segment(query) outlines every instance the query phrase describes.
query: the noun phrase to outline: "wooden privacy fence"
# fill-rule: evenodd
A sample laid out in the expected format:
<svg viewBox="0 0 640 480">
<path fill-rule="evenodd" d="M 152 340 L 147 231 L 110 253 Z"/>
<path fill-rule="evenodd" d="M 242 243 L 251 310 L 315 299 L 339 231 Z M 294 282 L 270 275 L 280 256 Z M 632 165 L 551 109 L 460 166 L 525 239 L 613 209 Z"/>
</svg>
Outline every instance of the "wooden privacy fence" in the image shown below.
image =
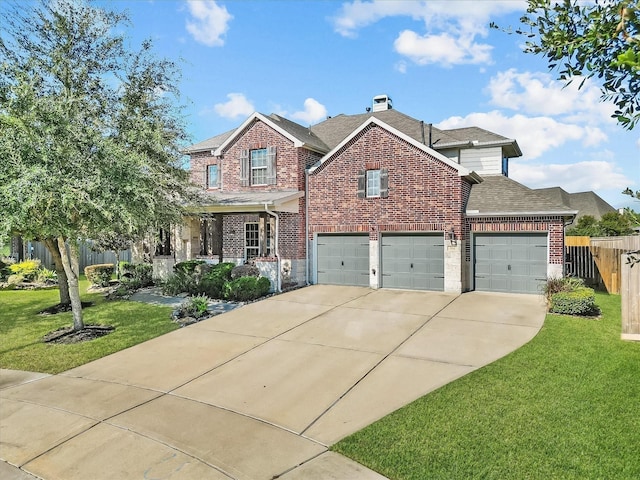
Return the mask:
<svg viewBox="0 0 640 480">
<path fill-rule="evenodd" d="M 621 293 L 622 263 L 622 255 L 635 250 L 640 250 L 640 236 L 627 236 L 623 237 L 613 237 L 591 238 L 590 243 L 590 248 L 601 276 L 608 292 L 616 294 Z"/>
<path fill-rule="evenodd" d="M 565 275 L 584 279 L 586 284 L 592 286 L 602 286 L 603 282 L 590 249 L 590 237 L 582 236 L 569 236 L 565 238 Z"/>
<path fill-rule="evenodd" d="M 109 251 L 105 252 L 97 252 L 91 249 L 93 243 L 89 241 L 80 243 L 79 254 L 79 259 L 80 273 L 83 273 L 84 268 L 89 265 L 109 263 L 115 264 L 118 260 L 114 252 Z M 50 269 L 55 268 L 51 255 L 45 245 L 40 242 L 25 242 L 24 246 L 25 250 L 25 258 L 40 259 L 42 265 Z M 127 250 L 119 252 L 119 261 L 131 261 L 131 251 Z"/>
<path fill-rule="evenodd" d="M 631 256 L 624 254 L 622 258 L 621 266 L 622 268 L 621 297 L 622 339 L 640 341 L 640 263 L 632 263 Z M 635 258 L 640 258 L 640 255 L 634 255 Z"/>
</svg>

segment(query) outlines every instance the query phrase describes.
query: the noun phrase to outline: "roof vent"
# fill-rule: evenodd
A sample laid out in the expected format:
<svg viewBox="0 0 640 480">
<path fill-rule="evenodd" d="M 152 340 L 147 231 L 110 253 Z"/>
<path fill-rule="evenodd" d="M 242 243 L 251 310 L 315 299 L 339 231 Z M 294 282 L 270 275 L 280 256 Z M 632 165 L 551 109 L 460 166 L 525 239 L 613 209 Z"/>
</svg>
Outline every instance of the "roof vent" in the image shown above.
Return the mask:
<svg viewBox="0 0 640 480">
<path fill-rule="evenodd" d="M 392 109 L 392 99 L 387 95 L 378 95 L 373 98 L 373 112 L 383 111 L 385 110 Z"/>
</svg>

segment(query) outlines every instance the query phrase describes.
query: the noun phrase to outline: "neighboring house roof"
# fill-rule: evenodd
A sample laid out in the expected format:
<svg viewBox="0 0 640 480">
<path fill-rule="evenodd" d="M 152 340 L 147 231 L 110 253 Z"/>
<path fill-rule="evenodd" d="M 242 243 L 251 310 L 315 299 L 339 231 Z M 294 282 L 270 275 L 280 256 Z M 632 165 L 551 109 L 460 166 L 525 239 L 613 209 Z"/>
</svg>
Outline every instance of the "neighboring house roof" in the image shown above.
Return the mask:
<svg viewBox="0 0 640 480">
<path fill-rule="evenodd" d="M 471 192 L 466 209 L 466 215 L 470 217 L 479 216 L 500 216 L 550 214 L 571 217 L 578 212 L 574 209 L 567 207 L 564 203 L 555 201 L 545 194 L 527 187 L 507 177 L 500 175 L 487 175 L 482 177 L 484 182 L 472 185 Z"/>
<path fill-rule="evenodd" d="M 218 135 L 205 140 L 190 146 L 186 151 L 186 153 L 191 153 L 209 150 L 215 150 L 227 140 L 237 129 L 234 129 Z"/>
<path fill-rule="evenodd" d="M 545 195 L 556 202 L 560 202 L 572 209 L 579 211 L 574 221 L 585 215 L 590 215 L 600 220 L 603 214 L 614 211 L 616 209 L 610 205 L 595 193 L 591 191 L 575 193 L 569 193 L 560 187 L 552 187 L 550 188 L 543 188 L 534 190 Z"/>
<path fill-rule="evenodd" d="M 306 127 L 275 114 L 266 115 L 255 112 L 239 128 L 195 144 L 187 148 L 187 153 L 210 150 L 216 150 L 217 155 L 254 120 L 260 119 L 293 141 L 296 146 L 302 146 L 321 153 L 327 153 L 340 144 L 366 121 L 371 118 L 377 118 L 405 135 L 422 144 L 429 145 L 430 125 L 393 109 L 353 115 L 340 114 L 310 127 Z M 435 150 L 460 147 L 497 146 L 503 147 L 507 157 L 517 157 L 523 155 L 516 141 L 477 127 L 471 127 L 447 130 L 442 130 L 431 126 L 431 147 Z"/>
<path fill-rule="evenodd" d="M 429 147 L 423 143 L 414 139 L 408 135 L 381 120 L 375 116 L 370 117 L 365 117 L 363 123 L 356 128 L 346 137 L 321 159 L 319 163 L 309 171 L 312 173 L 332 158 L 334 154 L 338 151 L 352 139 L 365 129 L 372 125 L 376 125 L 384 129 L 439 160 L 457 171 L 459 176 L 463 177 L 471 183 L 477 183 L 483 181 L 475 172 L 471 172 L 470 170 Z"/>
<path fill-rule="evenodd" d="M 225 192 L 213 191 L 204 193 L 204 204 L 190 209 L 191 211 L 200 213 L 204 212 L 213 213 L 229 211 L 238 212 L 248 212 L 265 211 L 265 207 L 279 211 L 292 211 L 292 213 L 297 213 L 299 208 L 297 200 L 304 196 L 304 192 L 297 190 L 279 190 L 281 191 L 257 192 Z"/>
</svg>

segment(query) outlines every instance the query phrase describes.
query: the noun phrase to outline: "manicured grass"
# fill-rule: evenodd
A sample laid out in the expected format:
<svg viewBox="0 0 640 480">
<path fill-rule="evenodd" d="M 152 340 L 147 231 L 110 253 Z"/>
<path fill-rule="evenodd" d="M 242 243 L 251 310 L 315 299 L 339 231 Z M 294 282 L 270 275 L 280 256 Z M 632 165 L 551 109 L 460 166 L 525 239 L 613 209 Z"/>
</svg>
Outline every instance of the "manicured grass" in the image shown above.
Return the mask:
<svg viewBox="0 0 640 480">
<path fill-rule="evenodd" d="M 601 319 L 593 320 L 548 314 L 543 328 L 534 340 L 509 356 L 470 374 L 416 401 L 335 445 L 333 449 L 393 479 L 596 479 L 640 479 L 640 344 L 620 341 L 620 297 L 597 293 L 596 302 L 604 312 Z"/>
<path fill-rule="evenodd" d="M 170 319 L 171 308 L 156 306 L 130 301 L 106 301 L 101 294 L 83 294 L 81 300 L 95 302 L 95 305 L 84 309 L 84 320 L 86 324 L 101 324 L 114 326 L 116 330 L 108 335 L 91 341 L 68 345 L 42 343 L 43 335 L 59 328 L 72 325 L 72 317 L 70 312 L 49 316 L 40 316 L 36 313 L 59 302 L 59 294 L 57 289 L 52 290 L 18 291 L 0 291 L 0 368 L 14 369 L 50 373 L 58 373 L 145 341 L 178 328 Z M 81 283 L 81 292 L 86 292 L 89 283 L 85 279 Z"/>
</svg>

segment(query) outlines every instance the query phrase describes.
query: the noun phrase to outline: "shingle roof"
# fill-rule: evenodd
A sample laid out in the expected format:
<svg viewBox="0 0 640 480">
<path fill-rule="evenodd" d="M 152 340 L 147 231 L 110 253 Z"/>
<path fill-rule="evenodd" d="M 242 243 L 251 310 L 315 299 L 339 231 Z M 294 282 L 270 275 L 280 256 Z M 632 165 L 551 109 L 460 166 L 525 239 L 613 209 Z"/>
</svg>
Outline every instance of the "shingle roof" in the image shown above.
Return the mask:
<svg viewBox="0 0 640 480">
<path fill-rule="evenodd" d="M 569 193 L 560 187 L 545 188 L 534 190 L 545 195 L 549 198 L 561 202 L 572 210 L 577 210 L 578 213 L 574 221 L 585 215 L 591 215 L 599 221 L 604 213 L 615 211 L 613 207 L 592 191 L 573 193 Z"/>
<path fill-rule="evenodd" d="M 218 135 L 192 145 L 185 151 L 188 153 L 209 150 L 214 150 L 218 147 L 234 133 L 237 129 L 234 129 Z"/>
<path fill-rule="evenodd" d="M 297 123 L 275 114 L 262 116 L 310 148 L 321 153 L 326 153 L 334 148 L 369 118 L 375 117 L 417 141 L 429 144 L 429 125 L 421 121 L 393 109 L 388 110 L 351 115 L 340 114 L 310 127 L 305 127 Z M 472 141 L 481 144 L 497 144 L 505 147 L 507 156 L 512 157 L 520 156 L 521 152 L 516 141 L 477 127 L 471 127 L 447 130 L 441 130 L 435 127 L 431 127 L 431 145 L 436 150 L 458 146 L 470 145 Z M 236 129 L 195 144 L 188 148 L 187 152 L 191 152 L 216 149 L 237 131 Z"/>
<path fill-rule="evenodd" d="M 500 175 L 485 175 L 482 183 L 472 185 L 470 197 L 467 205 L 466 212 L 468 216 L 528 214 L 556 214 L 569 216 L 575 214 L 575 209 L 568 207 L 561 202 L 555 201 L 545 194 L 529 188 L 507 177 Z"/>
</svg>

